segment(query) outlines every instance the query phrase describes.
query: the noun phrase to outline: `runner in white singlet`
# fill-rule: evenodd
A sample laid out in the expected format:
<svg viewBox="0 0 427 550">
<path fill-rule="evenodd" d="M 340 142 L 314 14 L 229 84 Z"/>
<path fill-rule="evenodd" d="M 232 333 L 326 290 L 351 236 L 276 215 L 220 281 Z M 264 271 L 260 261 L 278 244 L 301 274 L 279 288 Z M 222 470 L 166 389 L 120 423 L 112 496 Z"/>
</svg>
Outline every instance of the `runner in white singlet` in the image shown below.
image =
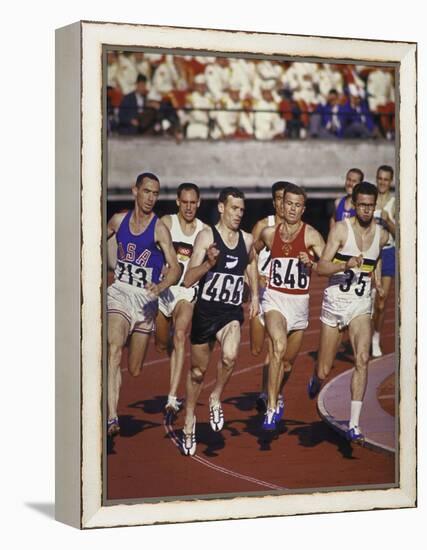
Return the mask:
<svg viewBox="0 0 427 550">
<path fill-rule="evenodd" d="M 156 321 L 156 346 L 159 351 L 170 350 L 170 385 L 167 402 L 165 407 L 166 413 L 177 414 L 182 403 L 177 396 L 183 368 L 185 355 L 185 340 L 193 314 L 193 309 L 197 294 L 196 286 L 185 288 L 182 283 L 191 257 L 196 236 L 206 225 L 195 216 L 200 205 L 200 190 L 194 183 L 183 183 L 178 188 L 176 201 L 179 213 L 165 216 L 161 219 L 171 232 L 173 244 L 181 270 L 181 277 L 177 283 L 159 296 L 159 310 Z M 171 337 L 171 322 L 173 326 L 173 337 Z"/>
</svg>

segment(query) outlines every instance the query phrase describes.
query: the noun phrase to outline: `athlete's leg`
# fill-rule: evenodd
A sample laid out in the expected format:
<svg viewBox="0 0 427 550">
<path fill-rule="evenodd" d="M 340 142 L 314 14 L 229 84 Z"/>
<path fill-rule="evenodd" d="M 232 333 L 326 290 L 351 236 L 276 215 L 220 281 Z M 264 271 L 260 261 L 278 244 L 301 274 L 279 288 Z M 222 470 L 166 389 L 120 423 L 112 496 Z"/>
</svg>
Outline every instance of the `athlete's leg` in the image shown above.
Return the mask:
<svg viewBox="0 0 427 550">
<path fill-rule="evenodd" d="M 221 347 L 221 355 L 217 371 L 217 378 L 215 386 L 211 393 L 210 398 L 210 403 L 216 403 L 220 402 L 222 393 L 226 385 L 232 374 L 236 361 L 240 344 L 240 339 L 241 333 L 239 321 L 235 320 L 229 323 L 216 333 L 216 337 Z"/>
<path fill-rule="evenodd" d="M 167 317 L 159 310 L 157 314 L 156 321 L 155 342 L 155 346 L 158 352 L 164 352 L 168 350 L 169 345 L 170 333 L 170 323 L 171 319 Z"/>
<path fill-rule="evenodd" d="M 294 363 L 299 352 L 301 347 L 303 338 L 304 332 L 303 330 L 296 330 L 288 334 L 286 351 L 282 366 L 282 375 L 280 387 L 280 391 L 282 394 L 283 389 L 287 382 L 290 376 Z"/>
<path fill-rule="evenodd" d="M 326 324 L 321 321 L 320 338 L 318 357 L 318 361 L 315 365 L 313 374 L 309 381 L 307 391 L 310 399 L 314 399 L 320 391 L 322 383 L 331 371 L 338 347 L 341 343 L 342 335 L 338 327 L 332 327 Z"/>
<path fill-rule="evenodd" d="M 129 345 L 128 366 L 128 371 L 132 376 L 137 377 L 140 373 L 147 353 L 150 336 L 150 333 L 142 332 L 138 332 L 138 325 L 136 325 L 130 339 Z"/>
<path fill-rule="evenodd" d="M 117 408 L 121 383 L 121 372 L 120 368 L 122 355 L 122 351 L 127 339 L 130 326 L 129 320 L 117 313 L 108 313 L 108 333 L 107 337 L 108 353 L 108 419 L 111 420 L 117 417 Z"/>
<path fill-rule="evenodd" d="M 186 397 L 185 410 L 186 410 L 184 426 L 184 433 L 190 434 L 192 432 L 194 419 L 194 413 L 198 398 L 202 389 L 205 374 L 209 364 L 212 348 L 213 350 L 213 345 L 209 343 L 205 343 L 203 344 L 193 344 L 191 347 L 191 367 L 187 375 L 186 392 Z"/>
<path fill-rule="evenodd" d="M 378 292 L 376 292 L 375 300 L 373 321 L 374 331 L 372 343 L 373 345 L 373 355 L 378 356 L 382 355 L 380 344 L 380 337 L 384 322 L 385 314 L 385 305 L 387 301 L 391 288 L 392 276 L 383 276 L 381 279 L 382 285 L 384 292 L 384 296 L 380 297 Z"/>
<path fill-rule="evenodd" d="M 169 395 L 176 397 L 181 376 L 185 360 L 185 341 L 187 332 L 191 322 L 193 311 L 193 304 L 185 300 L 181 300 L 177 304 L 174 310 L 173 315 L 174 334 L 173 339 L 174 346 L 171 356 L 171 361 L 170 384 Z"/>
<path fill-rule="evenodd" d="M 332 327 L 322 322 L 321 321 L 320 339 L 317 366 L 315 368 L 315 375 L 322 381 L 328 376 L 332 368 L 338 348 L 342 338 L 342 334 L 338 327 Z"/>
<path fill-rule="evenodd" d="M 268 393 L 268 382 L 269 368 L 269 364 L 271 353 L 271 340 L 269 336 L 267 336 L 268 351 L 266 355 L 262 366 L 261 385 L 261 391 L 256 400 L 256 405 L 257 409 L 261 412 L 265 412 L 267 407 Z"/>
<path fill-rule="evenodd" d="M 268 334 L 271 339 L 271 350 L 269 367 L 268 386 L 268 409 L 275 409 L 281 381 L 281 370 L 283 374 L 283 361 L 285 356 L 287 345 L 287 325 L 286 320 L 282 314 L 275 310 L 270 310 L 265 313 L 266 329 Z"/>
<path fill-rule="evenodd" d="M 270 359 L 272 352 L 272 344 L 271 339 L 269 336 L 267 337 L 268 351 L 265 357 L 263 366 L 262 367 L 262 393 L 263 393 L 267 394 L 268 390 L 268 385 L 269 367 Z"/>
<path fill-rule="evenodd" d="M 258 315 L 250 320 L 250 334 L 251 352 L 254 356 L 258 356 L 262 352 L 263 348 L 264 341 L 265 335 L 265 328 L 262 322 L 260 320 Z"/>
<path fill-rule="evenodd" d="M 362 438 L 359 427 L 359 420 L 367 384 L 368 374 L 369 349 L 371 341 L 371 327 L 372 327 L 370 315 L 362 315 L 352 320 L 349 326 L 349 333 L 354 352 L 355 360 L 355 367 L 351 381 L 351 406 L 348 437 L 352 440 Z"/>
<path fill-rule="evenodd" d="M 361 315 L 352 320 L 349 326 L 349 333 L 354 352 L 355 360 L 355 368 L 351 382 L 351 394 L 352 400 L 362 401 L 365 393 L 367 382 L 367 375 L 369 356 L 369 349 L 371 337 L 371 320 L 369 315 Z"/>
</svg>

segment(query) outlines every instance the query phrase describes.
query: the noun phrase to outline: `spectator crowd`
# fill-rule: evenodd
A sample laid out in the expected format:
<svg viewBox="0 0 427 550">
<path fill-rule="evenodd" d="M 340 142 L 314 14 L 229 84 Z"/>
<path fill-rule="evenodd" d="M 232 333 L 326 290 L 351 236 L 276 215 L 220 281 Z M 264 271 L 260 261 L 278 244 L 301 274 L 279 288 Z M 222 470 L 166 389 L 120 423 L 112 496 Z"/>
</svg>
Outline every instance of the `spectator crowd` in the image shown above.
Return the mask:
<svg viewBox="0 0 427 550">
<path fill-rule="evenodd" d="M 164 55 L 140 52 L 107 52 L 107 89 L 108 131 L 124 135 L 153 134 L 170 134 L 179 142 L 185 139 L 253 138 L 260 140 L 309 137 L 324 139 L 359 138 L 367 139 L 376 138 L 394 139 L 395 125 L 394 68 L 357 65 L 228 58 L 221 57 Z"/>
</svg>

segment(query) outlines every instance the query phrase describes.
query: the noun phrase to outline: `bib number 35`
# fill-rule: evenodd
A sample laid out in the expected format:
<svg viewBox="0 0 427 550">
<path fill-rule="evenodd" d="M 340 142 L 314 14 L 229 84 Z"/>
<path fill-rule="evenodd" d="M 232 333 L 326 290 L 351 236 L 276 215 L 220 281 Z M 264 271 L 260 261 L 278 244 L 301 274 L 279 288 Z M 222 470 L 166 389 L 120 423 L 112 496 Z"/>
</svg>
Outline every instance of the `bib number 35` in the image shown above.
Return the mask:
<svg viewBox="0 0 427 550">
<path fill-rule="evenodd" d="M 367 284 L 369 280 L 370 274 L 363 272 L 356 274 L 353 270 L 349 269 L 344 272 L 346 279 L 338 286 L 342 292 L 349 292 L 353 285 L 355 294 L 360 297 L 364 295 Z"/>
</svg>

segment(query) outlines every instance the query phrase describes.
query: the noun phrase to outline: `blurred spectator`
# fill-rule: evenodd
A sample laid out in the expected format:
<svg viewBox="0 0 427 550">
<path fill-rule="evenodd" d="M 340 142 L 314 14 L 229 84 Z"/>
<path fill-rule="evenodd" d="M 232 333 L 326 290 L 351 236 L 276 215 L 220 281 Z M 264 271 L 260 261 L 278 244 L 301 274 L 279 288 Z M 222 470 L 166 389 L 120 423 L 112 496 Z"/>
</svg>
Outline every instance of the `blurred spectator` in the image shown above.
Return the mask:
<svg viewBox="0 0 427 550">
<path fill-rule="evenodd" d="M 393 139 L 395 130 L 395 121 L 394 117 L 395 111 L 395 98 L 394 75 L 394 68 L 375 68 L 370 72 L 367 79 L 367 87 L 368 101 L 371 112 L 376 114 L 383 135 L 388 139 Z"/>
<path fill-rule="evenodd" d="M 309 133 L 310 137 L 317 137 L 329 139 L 339 138 L 343 136 L 344 129 L 346 123 L 345 119 L 346 113 L 344 107 L 340 104 L 337 90 L 331 89 L 328 95 L 327 101 L 325 105 L 319 105 L 310 118 Z"/>
<path fill-rule="evenodd" d="M 285 88 L 299 93 L 299 99 L 302 99 L 310 104 L 313 100 L 317 101 L 318 92 L 317 75 L 319 68 L 318 63 L 298 62 L 294 62 L 284 71 L 281 80 L 283 87 Z"/>
<path fill-rule="evenodd" d="M 118 69 L 118 53 L 110 51 L 107 54 L 107 132 L 115 131 L 118 125 L 119 107 L 123 97 L 118 81 L 116 77 Z"/>
<path fill-rule="evenodd" d="M 174 89 L 179 87 L 178 83 L 179 81 L 179 75 L 172 56 L 168 55 L 164 61 L 158 65 L 154 73 L 151 83 L 151 89 L 156 92 L 162 97 L 170 92 Z"/>
<path fill-rule="evenodd" d="M 349 64 L 338 64 L 334 66 L 341 72 L 344 80 L 344 93 L 347 95 L 351 94 L 356 95 L 357 92 L 363 100 L 366 98 L 365 89 L 365 83 L 358 73 L 355 65 Z"/>
<path fill-rule="evenodd" d="M 188 90 L 194 88 L 194 78 L 199 74 L 203 74 L 205 69 L 206 64 L 199 61 L 196 57 L 190 56 L 184 56 L 180 62 L 182 68 L 182 72 L 184 72 Z"/>
<path fill-rule="evenodd" d="M 262 90 L 265 86 L 263 85 L 266 83 L 274 83 L 273 87 L 277 87 L 279 85 L 281 77 L 283 76 L 283 69 L 280 63 L 275 61 L 274 62 L 267 60 L 260 60 L 255 64 L 256 71 L 254 80 L 253 85 L 252 96 L 260 100 L 262 96 Z"/>
<path fill-rule="evenodd" d="M 223 109 L 227 109 L 227 111 L 216 111 L 214 114 L 215 125 L 211 133 L 212 139 L 226 138 L 231 136 L 246 137 L 252 136 L 253 132 L 253 125 L 250 113 L 243 112 L 244 104 L 240 97 L 240 90 L 235 87 L 231 87 L 229 92 L 224 94 L 218 106 Z"/>
<path fill-rule="evenodd" d="M 151 69 L 151 77 L 152 77 L 158 66 L 165 60 L 165 55 L 163 54 L 149 53 L 144 53 L 144 56 L 149 63 L 150 63 Z"/>
<path fill-rule="evenodd" d="M 300 105 L 294 98 L 291 90 L 282 90 L 280 93 L 282 99 L 279 105 L 279 109 L 284 120 L 285 120 L 286 136 L 292 139 L 302 138 L 306 138 L 306 131 L 302 119 L 302 114 Z"/>
<path fill-rule="evenodd" d="M 138 74 L 142 74 L 146 77 L 148 81 L 151 79 L 152 73 L 152 67 L 150 62 L 145 53 L 141 52 L 135 52 L 134 57 L 134 63 Z"/>
<path fill-rule="evenodd" d="M 343 138 L 359 138 L 366 139 L 374 137 L 377 137 L 378 133 L 368 106 L 367 102 L 362 100 L 358 94 L 356 95 L 350 95 L 349 98 L 344 106 L 345 116 L 345 125 L 343 133 Z"/>
<path fill-rule="evenodd" d="M 344 80 L 341 72 L 337 70 L 337 66 L 333 64 L 323 63 L 319 68 L 315 75 L 315 81 L 318 87 L 319 92 L 323 97 L 327 97 L 329 90 L 333 89 L 337 90 L 337 91 L 340 96 L 343 92 L 343 86 Z"/>
<path fill-rule="evenodd" d="M 119 84 L 117 79 L 118 65 L 118 53 L 113 51 L 107 51 L 107 86 L 114 88 L 119 88 Z"/>
<path fill-rule="evenodd" d="M 117 66 L 116 79 L 118 83 L 123 94 L 126 95 L 134 91 L 135 89 L 135 83 L 137 79 L 138 74 L 135 65 L 131 52 L 123 52 L 118 55 Z"/>
<path fill-rule="evenodd" d="M 211 136 L 215 139 L 235 135 L 243 137 L 255 135 L 256 139 L 271 139 L 284 134 L 292 138 L 310 136 L 328 138 L 376 136 L 380 134 L 389 139 L 394 138 L 394 68 L 367 67 L 362 65 L 301 62 L 287 62 L 257 59 L 252 60 L 220 57 L 169 55 L 140 52 L 107 52 L 107 113 L 109 131 L 117 129 L 120 133 L 137 134 L 152 131 L 156 133 L 172 133 L 179 141 L 182 137 L 182 127 L 188 124 L 188 135 L 200 138 Z M 146 78 L 144 83 L 141 79 L 135 90 L 135 81 L 138 74 Z M 194 114 L 186 110 L 191 104 L 196 109 Z M 280 88 L 283 96 L 278 97 L 275 90 Z M 200 77 L 204 80 L 202 84 L 194 81 Z"/>
<path fill-rule="evenodd" d="M 265 81 L 261 86 L 261 91 L 262 97 L 255 102 L 254 108 L 257 112 L 254 113 L 255 136 L 257 140 L 270 140 L 284 135 L 286 125 L 285 121 L 280 115 L 278 111 L 278 107 L 280 100 L 279 96 L 275 99 L 273 89 L 276 81 Z"/>
<path fill-rule="evenodd" d="M 195 89 L 192 93 L 188 95 L 186 106 L 190 109 L 187 113 L 187 123 L 186 134 L 187 138 L 192 139 L 196 138 L 201 139 L 206 139 L 209 137 L 211 124 L 210 119 L 210 113 L 206 110 L 214 108 L 215 104 L 211 94 L 208 91 L 206 83 L 206 79 L 204 75 L 200 74 L 194 78 L 195 85 Z"/>
<path fill-rule="evenodd" d="M 394 102 L 395 98 L 394 87 L 394 81 L 393 77 L 394 69 L 389 70 L 388 68 L 376 68 L 370 72 L 367 81 L 366 90 L 367 88 L 368 100 L 369 106 L 372 112 L 376 112 L 379 105 L 384 105 L 390 101 Z"/>
<path fill-rule="evenodd" d="M 206 84 L 209 91 L 215 101 L 220 101 L 224 91 L 229 89 L 231 72 L 228 59 L 222 57 L 218 57 L 215 62 L 206 66 L 204 74 L 206 79 Z"/>
<path fill-rule="evenodd" d="M 240 93 L 240 98 L 244 99 L 252 94 L 253 87 L 256 74 L 256 66 L 254 62 L 243 59 L 230 59 L 229 64 L 230 70 L 229 87 L 235 89 L 239 89 Z"/>
<path fill-rule="evenodd" d="M 147 97 L 148 90 L 147 87 L 147 78 L 143 75 L 138 75 L 135 91 L 125 95 L 120 105 L 119 112 L 119 125 L 118 130 L 120 134 L 132 135 L 141 134 L 153 128 L 157 120 L 157 102 L 149 101 Z"/>
</svg>

